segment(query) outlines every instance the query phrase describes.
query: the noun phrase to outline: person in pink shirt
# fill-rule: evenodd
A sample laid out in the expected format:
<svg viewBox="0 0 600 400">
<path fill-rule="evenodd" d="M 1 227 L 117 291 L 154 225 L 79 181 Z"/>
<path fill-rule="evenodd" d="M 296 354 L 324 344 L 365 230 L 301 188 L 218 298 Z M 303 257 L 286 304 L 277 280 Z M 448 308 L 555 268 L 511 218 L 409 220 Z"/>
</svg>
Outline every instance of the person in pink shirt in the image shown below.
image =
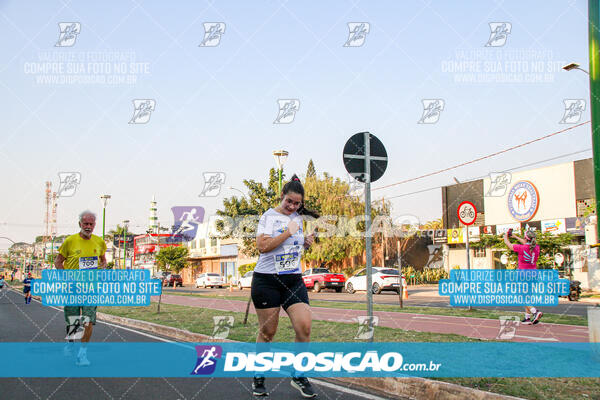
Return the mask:
<svg viewBox="0 0 600 400">
<path fill-rule="evenodd" d="M 536 244 L 536 232 L 530 230 L 525 232 L 524 239 L 512 234 L 513 229 L 509 229 L 504 236 L 504 241 L 508 248 L 518 254 L 518 269 L 537 269 L 537 262 L 540 252 L 540 246 Z M 543 315 L 543 313 L 532 306 L 525 306 L 525 317 L 521 322 L 524 324 L 537 324 Z M 510 237 L 514 238 L 522 244 L 512 244 L 509 239 Z"/>
</svg>

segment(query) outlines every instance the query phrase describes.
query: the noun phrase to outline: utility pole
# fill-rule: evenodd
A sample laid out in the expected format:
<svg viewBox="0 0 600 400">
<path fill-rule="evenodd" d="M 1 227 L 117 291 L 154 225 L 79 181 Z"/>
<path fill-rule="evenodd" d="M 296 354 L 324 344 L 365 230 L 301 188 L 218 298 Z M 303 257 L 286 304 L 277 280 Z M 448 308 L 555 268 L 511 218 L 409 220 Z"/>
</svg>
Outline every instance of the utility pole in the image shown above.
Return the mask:
<svg viewBox="0 0 600 400">
<path fill-rule="evenodd" d="M 598 0 L 589 0 L 588 5 L 589 58 L 589 71 L 590 91 L 592 140 L 593 156 L 593 167 L 595 182 L 596 216 L 597 215 L 596 231 L 597 235 L 596 242 L 600 241 L 600 141 L 600 97 L 600 58 L 600 14 L 600 5 Z"/>
</svg>

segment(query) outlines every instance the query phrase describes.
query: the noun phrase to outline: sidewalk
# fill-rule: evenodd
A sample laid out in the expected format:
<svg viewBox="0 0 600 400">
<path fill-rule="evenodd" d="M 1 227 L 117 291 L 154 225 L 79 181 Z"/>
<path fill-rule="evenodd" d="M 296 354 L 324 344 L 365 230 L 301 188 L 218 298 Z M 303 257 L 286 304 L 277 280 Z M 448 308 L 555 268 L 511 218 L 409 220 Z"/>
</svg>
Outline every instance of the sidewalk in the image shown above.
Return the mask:
<svg viewBox="0 0 600 400">
<path fill-rule="evenodd" d="M 449 334 L 454 334 L 486 340 L 495 340 L 500 331 L 500 322 L 497 320 L 477 318 L 428 315 L 380 311 L 375 311 L 374 315 L 379 317 L 379 326 L 408 330 Z M 523 342 L 589 342 L 588 330 L 586 326 L 565 325 L 540 322 L 536 325 L 518 325 L 512 341 Z M 162 303 L 214 309 L 224 311 L 245 312 L 246 305 L 245 301 L 172 295 L 166 294 L 162 296 Z M 357 317 L 366 315 L 366 311 L 319 307 L 311 307 L 313 320 L 319 320 L 348 323 L 358 323 Z M 254 305 L 250 305 L 250 312 L 255 314 Z M 282 310 L 280 315 L 285 316 L 288 315 Z M 158 297 L 153 297 L 152 301 L 158 301 Z"/>
</svg>

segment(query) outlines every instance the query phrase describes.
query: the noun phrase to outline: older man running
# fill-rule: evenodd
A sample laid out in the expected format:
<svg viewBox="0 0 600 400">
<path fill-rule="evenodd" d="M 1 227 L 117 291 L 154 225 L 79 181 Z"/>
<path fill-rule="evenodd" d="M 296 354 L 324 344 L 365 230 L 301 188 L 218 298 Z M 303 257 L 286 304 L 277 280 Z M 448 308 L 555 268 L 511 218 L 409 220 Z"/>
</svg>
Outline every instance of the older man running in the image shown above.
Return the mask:
<svg viewBox="0 0 600 400">
<path fill-rule="evenodd" d="M 105 257 L 106 245 L 103 239 L 92 234 L 96 223 L 96 215 L 90 211 L 84 211 L 79 216 L 79 225 L 81 229 L 79 233 L 67 237 L 59 249 L 59 254 L 54 262 L 57 269 L 97 269 L 106 267 L 106 261 Z M 80 325 L 84 325 L 84 332 L 80 342 L 85 343 L 90 341 L 92 334 L 93 326 L 96 322 L 96 306 L 64 306 L 64 312 L 65 320 L 67 324 L 67 338 L 73 337 L 72 335 Z M 76 365 L 85 366 L 91 364 L 87 358 L 87 348 L 82 345 L 77 356 Z M 64 350 L 65 355 L 72 355 L 73 340 L 69 339 Z"/>
</svg>

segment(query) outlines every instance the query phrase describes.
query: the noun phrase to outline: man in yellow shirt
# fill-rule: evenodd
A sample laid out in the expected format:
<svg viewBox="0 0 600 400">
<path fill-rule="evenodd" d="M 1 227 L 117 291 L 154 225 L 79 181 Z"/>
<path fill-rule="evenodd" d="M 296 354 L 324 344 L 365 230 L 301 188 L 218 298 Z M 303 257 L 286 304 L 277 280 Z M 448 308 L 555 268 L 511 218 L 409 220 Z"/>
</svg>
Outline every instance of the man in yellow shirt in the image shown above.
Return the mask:
<svg viewBox="0 0 600 400">
<path fill-rule="evenodd" d="M 55 261 L 55 265 L 57 269 L 97 269 L 106 267 L 106 261 L 105 257 L 106 245 L 103 239 L 97 236 L 92 234 L 96 223 L 96 215 L 90 211 L 84 211 L 79 216 L 79 225 L 81 229 L 79 233 L 67 237 L 59 249 L 59 253 Z M 96 306 L 65 306 L 64 309 L 65 320 L 67 324 L 67 335 L 69 335 L 69 328 L 74 323 L 79 324 L 79 319 L 81 316 L 85 317 L 84 328 L 84 333 L 81 339 L 82 344 L 90 341 L 93 328 L 96 322 Z M 91 364 L 87 358 L 86 347 L 82 345 L 77 358 L 77 365 L 85 366 Z M 72 354 L 73 340 L 69 340 L 64 351 L 65 355 Z"/>
</svg>

